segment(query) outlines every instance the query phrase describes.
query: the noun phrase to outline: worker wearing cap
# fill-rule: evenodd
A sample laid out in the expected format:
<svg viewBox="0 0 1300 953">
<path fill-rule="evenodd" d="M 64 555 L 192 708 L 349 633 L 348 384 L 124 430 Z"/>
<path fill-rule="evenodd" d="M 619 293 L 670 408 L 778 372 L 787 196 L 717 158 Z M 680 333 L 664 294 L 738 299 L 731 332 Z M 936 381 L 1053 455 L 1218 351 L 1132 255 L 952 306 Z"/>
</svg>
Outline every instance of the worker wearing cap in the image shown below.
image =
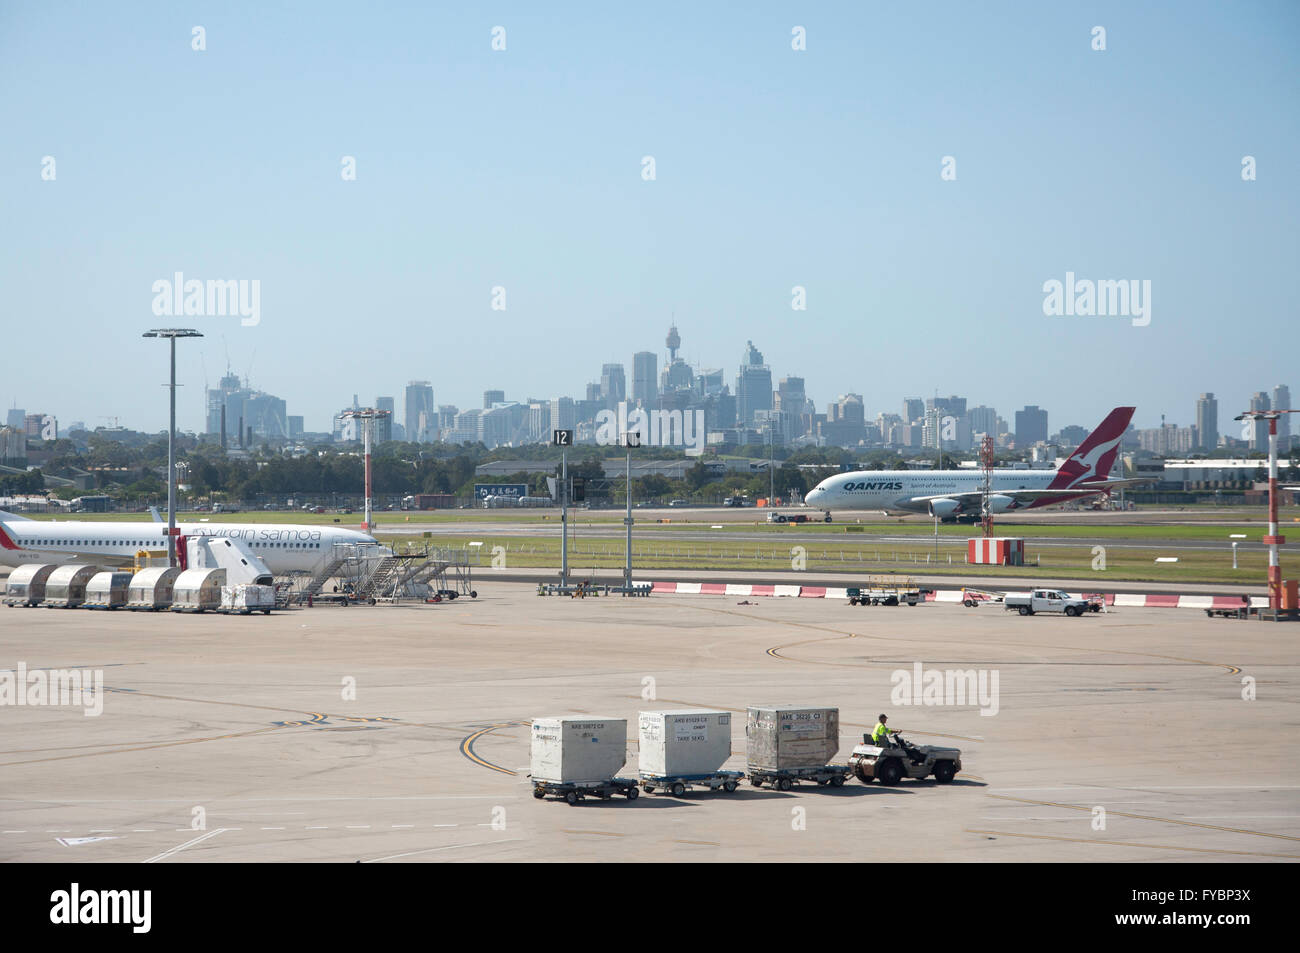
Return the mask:
<svg viewBox="0 0 1300 953">
<path fill-rule="evenodd" d="M 879 715 L 879 721 L 875 726 L 871 735 L 873 744 L 884 747 L 889 744 L 889 736 L 894 732 L 886 726 L 887 716 L 883 713 Z"/>
</svg>

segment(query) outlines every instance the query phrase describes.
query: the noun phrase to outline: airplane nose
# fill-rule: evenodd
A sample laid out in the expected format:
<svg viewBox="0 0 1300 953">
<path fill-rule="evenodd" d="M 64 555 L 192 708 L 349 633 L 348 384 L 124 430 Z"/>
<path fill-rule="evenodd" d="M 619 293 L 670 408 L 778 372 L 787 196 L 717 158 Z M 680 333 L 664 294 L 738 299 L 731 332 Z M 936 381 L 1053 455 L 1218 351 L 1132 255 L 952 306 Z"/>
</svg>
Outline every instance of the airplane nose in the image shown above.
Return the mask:
<svg viewBox="0 0 1300 953">
<path fill-rule="evenodd" d="M 824 492 L 819 488 L 814 488 L 807 493 L 804 500 L 807 505 L 816 505 L 818 500 L 822 498 Z"/>
</svg>

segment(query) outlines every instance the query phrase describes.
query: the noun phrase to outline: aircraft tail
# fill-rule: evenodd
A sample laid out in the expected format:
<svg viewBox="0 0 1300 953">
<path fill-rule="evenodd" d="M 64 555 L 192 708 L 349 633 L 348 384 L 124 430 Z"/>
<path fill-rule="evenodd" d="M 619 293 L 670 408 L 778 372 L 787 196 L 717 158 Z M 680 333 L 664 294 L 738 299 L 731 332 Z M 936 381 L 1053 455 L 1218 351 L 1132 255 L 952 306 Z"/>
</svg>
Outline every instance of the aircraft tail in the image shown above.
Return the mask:
<svg viewBox="0 0 1300 953">
<path fill-rule="evenodd" d="M 31 521 L 27 517 L 7 511 L 0 510 L 0 521 L 12 522 L 19 521 Z"/>
<path fill-rule="evenodd" d="M 154 522 L 158 523 L 165 522 L 156 506 L 150 506 L 149 511 Z"/>
<path fill-rule="evenodd" d="M 1135 411 L 1135 407 L 1117 407 L 1111 411 L 1098 427 L 1094 429 L 1068 459 L 1059 468 L 1050 488 L 1055 489 L 1071 488 L 1079 484 L 1106 480 L 1119 454 L 1121 441 Z"/>
</svg>

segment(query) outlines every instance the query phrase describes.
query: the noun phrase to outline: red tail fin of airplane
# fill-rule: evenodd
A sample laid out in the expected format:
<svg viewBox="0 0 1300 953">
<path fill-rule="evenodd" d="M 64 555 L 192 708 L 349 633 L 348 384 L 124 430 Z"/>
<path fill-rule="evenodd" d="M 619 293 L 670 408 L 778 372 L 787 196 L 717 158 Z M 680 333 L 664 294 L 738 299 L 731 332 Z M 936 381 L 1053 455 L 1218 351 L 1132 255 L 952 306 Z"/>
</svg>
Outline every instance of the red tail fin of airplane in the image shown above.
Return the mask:
<svg viewBox="0 0 1300 953">
<path fill-rule="evenodd" d="M 1065 489 L 1086 482 L 1106 480 L 1119 454 L 1121 441 L 1135 411 L 1135 407 L 1117 407 L 1111 411 L 1098 427 L 1094 429 L 1070 457 L 1062 464 L 1049 488 L 1054 489 Z"/>
</svg>

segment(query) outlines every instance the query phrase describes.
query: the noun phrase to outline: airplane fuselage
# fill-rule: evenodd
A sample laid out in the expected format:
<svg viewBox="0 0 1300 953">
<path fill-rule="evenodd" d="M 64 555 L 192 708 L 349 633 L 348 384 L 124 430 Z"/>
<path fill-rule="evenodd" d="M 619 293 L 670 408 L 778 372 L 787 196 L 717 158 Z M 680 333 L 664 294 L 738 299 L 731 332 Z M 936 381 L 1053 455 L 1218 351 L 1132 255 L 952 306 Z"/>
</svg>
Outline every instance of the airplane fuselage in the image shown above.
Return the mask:
<svg viewBox="0 0 1300 953">
<path fill-rule="evenodd" d="M 922 513 L 930 511 L 928 503 L 915 501 L 917 497 L 930 498 L 951 494 L 958 495 L 981 491 L 985 474 L 980 470 L 931 470 L 877 471 L 871 470 L 839 474 L 825 479 L 805 496 L 806 505 L 825 510 L 846 509 Z M 992 471 L 991 493 L 1047 489 L 1057 476 L 1057 470 L 1004 469 Z M 1043 504 L 1023 504 L 1019 509 Z M 1062 494 L 1068 499 L 1068 491 Z"/>
<path fill-rule="evenodd" d="M 97 559 L 126 564 L 141 550 L 153 553 L 167 551 L 166 525 L 158 522 L 124 522 L 13 520 L 0 525 L 0 565 L 16 566 L 34 563 L 95 563 Z M 276 574 L 312 571 L 335 543 L 375 543 L 374 538 L 361 532 L 337 527 L 277 524 L 177 523 L 180 537 L 226 537 L 240 540 Z"/>
</svg>

